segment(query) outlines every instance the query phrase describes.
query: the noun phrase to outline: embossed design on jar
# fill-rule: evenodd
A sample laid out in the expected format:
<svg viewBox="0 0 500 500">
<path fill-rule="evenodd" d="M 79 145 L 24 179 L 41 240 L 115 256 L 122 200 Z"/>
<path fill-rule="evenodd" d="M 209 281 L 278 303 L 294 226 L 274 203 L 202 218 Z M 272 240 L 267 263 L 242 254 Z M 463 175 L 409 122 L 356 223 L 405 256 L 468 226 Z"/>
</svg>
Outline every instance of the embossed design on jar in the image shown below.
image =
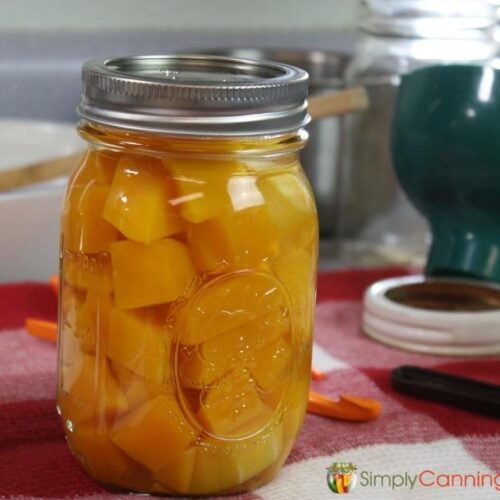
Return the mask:
<svg viewBox="0 0 500 500">
<path fill-rule="evenodd" d="M 257 433 L 275 420 L 287 389 L 292 366 L 293 339 L 289 300 L 285 290 L 272 274 L 258 271 L 241 271 L 214 279 L 201 288 L 180 310 L 174 328 L 176 349 L 173 358 L 176 384 L 184 410 L 196 425 L 211 436 L 226 439 L 237 439 Z"/>
</svg>

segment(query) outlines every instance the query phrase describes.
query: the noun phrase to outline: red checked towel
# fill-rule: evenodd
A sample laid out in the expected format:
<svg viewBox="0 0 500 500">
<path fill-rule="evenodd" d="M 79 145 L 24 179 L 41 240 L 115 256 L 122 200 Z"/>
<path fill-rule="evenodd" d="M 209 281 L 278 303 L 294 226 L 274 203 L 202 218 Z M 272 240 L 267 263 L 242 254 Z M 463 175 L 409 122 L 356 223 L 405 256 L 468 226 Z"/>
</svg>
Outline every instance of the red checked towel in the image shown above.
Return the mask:
<svg viewBox="0 0 500 500">
<path fill-rule="evenodd" d="M 437 480 L 439 474 L 486 474 L 491 477 L 500 472 L 500 420 L 398 395 L 389 386 L 390 369 L 403 364 L 420 365 L 500 383 L 500 358 L 456 359 L 419 355 L 388 348 L 365 337 L 360 330 L 362 291 L 374 280 L 405 273 L 399 270 L 360 270 L 323 273 L 319 280 L 314 359 L 316 367 L 329 373 L 325 381 L 312 383 L 314 389 L 334 397 L 343 392 L 377 399 L 383 403 L 383 415 L 376 421 L 361 424 L 345 423 L 307 414 L 305 424 L 285 467 L 275 481 L 254 493 L 242 497 L 278 500 L 335 498 L 327 486 L 326 469 L 333 461 L 347 461 L 357 465 L 357 486 L 351 494 L 353 498 L 382 499 L 393 498 L 500 498 L 500 473 L 497 480 L 498 490 L 488 484 L 475 488 L 471 484 L 435 487 L 415 483 L 412 490 L 408 479 L 424 472 L 423 481 L 427 484 Z M 65 444 L 54 402 L 56 355 L 54 346 L 28 336 L 22 327 L 25 316 L 56 319 L 56 298 L 48 286 L 35 284 L 0 285 L 0 498 L 132 498 L 107 492 L 85 475 Z M 386 475 L 383 485 L 376 476 Z"/>
</svg>

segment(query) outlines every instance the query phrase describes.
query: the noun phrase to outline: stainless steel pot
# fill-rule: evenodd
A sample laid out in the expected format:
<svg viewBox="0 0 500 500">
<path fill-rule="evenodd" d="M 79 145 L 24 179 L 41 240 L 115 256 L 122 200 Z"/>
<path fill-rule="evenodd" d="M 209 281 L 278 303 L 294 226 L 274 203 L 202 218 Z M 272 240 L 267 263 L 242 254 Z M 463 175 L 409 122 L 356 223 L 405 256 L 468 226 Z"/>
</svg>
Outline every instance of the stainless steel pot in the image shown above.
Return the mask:
<svg viewBox="0 0 500 500">
<path fill-rule="evenodd" d="M 322 238 L 331 238 L 334 234 L 334 229 L 337 189 L 339 148 L 340 140 L 340 118 L 332 117 L 311 123 L 308 128 L 310 134 L 308 146 L 301 152 L 301 160 L 314 192 L 318 210 L 320 226 L 320 233 Z M 309 92 L 311 95 L 342 88 L 342 75 L 349 60 L 349 56 L 333 52 L 315 51 L 305 51 L 278 49 L 271 50 L 249 49 L 218 49 L 189 50 L 190 53 L 208 54 L 247 58 L 261 60 L 270 60 L 293 65 L 304 69 L 309 73 L 310 79 Z"/>
</svg>

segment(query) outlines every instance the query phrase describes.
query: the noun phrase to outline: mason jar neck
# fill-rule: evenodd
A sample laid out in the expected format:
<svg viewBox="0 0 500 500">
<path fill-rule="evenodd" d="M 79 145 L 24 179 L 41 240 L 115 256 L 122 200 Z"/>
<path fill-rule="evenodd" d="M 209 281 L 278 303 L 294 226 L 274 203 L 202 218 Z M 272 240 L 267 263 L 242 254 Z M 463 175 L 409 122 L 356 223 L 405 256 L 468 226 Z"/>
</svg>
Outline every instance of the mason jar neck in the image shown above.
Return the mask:
<svg viewBox="0 0 500 500">
<path fill-rule="evenodd" d="M 495 27 L 497 20 L 496 12 L 497 8 L 493 0 L 363 0 L 359 27 L 361 31 L 372 36 L 433 39 L 478 40 L 488 41 L 493 40 Z"/>
<path fill-rule="evenodd" d="M 391 78 L 396 80 L 401 75 L 430 64 L 483 64 L 495 58 L 498 53 L 498 45 L 494 36 L 494 29 L 496 21 L 496 9 L 492 0 L 364 0 L 355 55 L 345 72 L 345 80 L 349 83 L 363 83 L 367 85 Z"/>
<path fill-rule="evenodd" d="M 269 157 L 296 155 L 307 144 L 308 134 L 304 128 L 282 134 L 245 137 L 198 136 L 175 136 L 170 134 L 148 133 L 110 127 L 86 120 L 80 120 L 77 127 L 80 136 L 95 147 L 101 147 L 118 151 L 126 150 L 133 153 L 144 154 L 152 154 L 167 157 L 190 155 L 189 157 L 250 159 L 255 158 L 263 159 Z"/>
<path fill-rule="evenodd" d="M 439 64 L 482 63 L 492 60 L 498 52 L 498 45 L 495 41 L 444 39 L 389 37 L 382 37 L 369 34 L 364 34 L 358 38 L 354 61 L 357 73 L 368 71 L 373 75 L 377 73 L 382 75 L 393 74 L 400 75 L 430 64 Z"/>
</svg>

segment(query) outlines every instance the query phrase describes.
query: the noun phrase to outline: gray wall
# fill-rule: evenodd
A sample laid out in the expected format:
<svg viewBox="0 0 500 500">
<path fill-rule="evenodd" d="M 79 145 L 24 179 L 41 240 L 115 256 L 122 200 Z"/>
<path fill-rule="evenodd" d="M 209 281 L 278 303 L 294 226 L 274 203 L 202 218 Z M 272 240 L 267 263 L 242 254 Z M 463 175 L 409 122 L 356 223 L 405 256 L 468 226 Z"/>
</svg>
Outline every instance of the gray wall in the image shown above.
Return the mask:
<svg viewBox="0 0 500 500">
<path fill-rule="evenodd" d="M 142 0 L 0 0 L 0 31 L 62 31 L 139 30 L 149 29 L 158 30 L 192 30 L 236 32 L 258 30 L 298 30 L 305 31 L 328 30 L 343 30 L 351 28 L 354 24 L 358 1 L 353 0 Z"/>
<path fill-rule="evenodd" d="M 76 119 L 75 108 L 79 99 L 81 63 L 88 58 L 130 54 L 162 53 L 222 47 L 241 47 L 345 50 L 351 43 L 350 36 L 345 33 L 353 27 L 358 4 L 357 0 L 236 0 L 0 0 L 0 117 L 32 118 L 45 120 L 72 121 Z"/>
</svg>

